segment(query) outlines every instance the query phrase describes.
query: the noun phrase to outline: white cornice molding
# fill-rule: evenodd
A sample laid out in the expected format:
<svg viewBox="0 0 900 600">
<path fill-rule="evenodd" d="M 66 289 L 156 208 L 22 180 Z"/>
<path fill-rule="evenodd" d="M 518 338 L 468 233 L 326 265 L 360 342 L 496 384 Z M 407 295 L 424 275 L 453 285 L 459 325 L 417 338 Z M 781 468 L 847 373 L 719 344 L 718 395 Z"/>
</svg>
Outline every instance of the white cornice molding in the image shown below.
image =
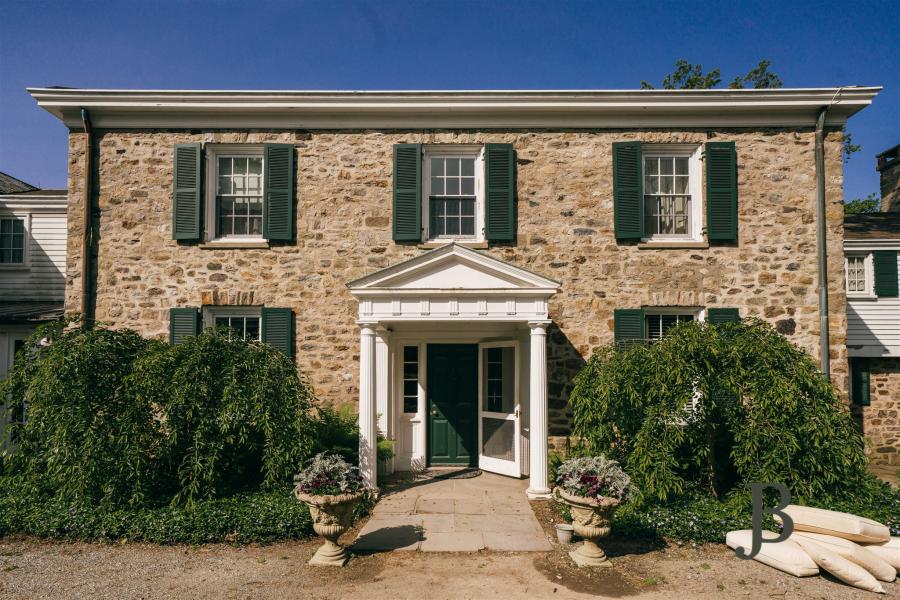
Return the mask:
<svg viewBox="0 0 900 600">
<path fill-rule="evenodd" d="M 870 104 L 882 87 L 843 87 L 839 88 L 722 89 L 704 90 L 552 90 L 466 91 L 268 91 L 128 90 L 28 88 L 39 105 L 73 129 L 81 127 L 80 108 L 89 109 L 94 128 L 225 128 L 328 129 L 559 128 L 708 127 L 812 127 L 821 107 L 830 106 L 827 125 L 839 126 L 857 112 Z"/>
</svg>

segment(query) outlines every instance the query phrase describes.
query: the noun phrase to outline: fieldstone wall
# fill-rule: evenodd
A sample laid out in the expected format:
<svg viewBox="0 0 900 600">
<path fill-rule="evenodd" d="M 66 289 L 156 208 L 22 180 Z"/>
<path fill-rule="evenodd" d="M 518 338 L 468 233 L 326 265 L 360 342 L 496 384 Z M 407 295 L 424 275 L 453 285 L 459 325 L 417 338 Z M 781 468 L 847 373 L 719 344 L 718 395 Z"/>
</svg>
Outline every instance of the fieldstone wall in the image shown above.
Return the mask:
<svg viewBox="0 0 900 600">
<path fill-rule="evenodd" d="M 900 466 L 900 358 L 882 358 L 878 359 L 870 359 L 870 406 L 854 406 L 854 412 L 867 440 L 867 449 L 871 463 Z"/>
<path fill-rule="evenodd" d="M 646 305 L 739 306 L 742 315 L 765 318 L 806 351 L 818 357 L 818 309 L 816 272 L 814 135 L 812 130 L 768 130 L 510 131 L 297 131 L 97 131 L 95 148 L 97 237 L 96 318 L 116 326 L 134 328 L 146 335 L 165 337 L 170 307 L 236 302 L 292 307 L 297 316 L 297 359 L 323 401 L 356 403 L 358 372 L 357 306 L 344 283 L 424 251 L 415 245 L 398 245 L 391 240 L 392 144 L 400 142 L 447 143 L 510 142 L 518 153 L 518 242 L 489 249 L 490 254 L 561 281 L 563 289 L 550 303 L 553 325 L 549 334 L 550 435 L 566 435 L 569 421 L 566 402 L 573 376 L 596 347 L 613 341 L 613 309 Z M 735 140 L 739 167 L 739 244 L 687 249 L 645 249 L 613 239 L 612 141 L 639 140 L 650 143 L 703 143 L 709 140 Z M 208 249 L 171 240 L 173 144 L 187 142 L 247 143 L 288 142 L 297 147 L 297 242 L 264 249 Z M 827 141 L 827 207 L 832 371 L 840 388 L 846 390 L 845 307 L 843 271 L 843 208 L 840 133 L 831 133 Z M 66 307 L 70 313 L 79 311 L 83 133 L 70 134 L 70 197 Z"/>
</svg>

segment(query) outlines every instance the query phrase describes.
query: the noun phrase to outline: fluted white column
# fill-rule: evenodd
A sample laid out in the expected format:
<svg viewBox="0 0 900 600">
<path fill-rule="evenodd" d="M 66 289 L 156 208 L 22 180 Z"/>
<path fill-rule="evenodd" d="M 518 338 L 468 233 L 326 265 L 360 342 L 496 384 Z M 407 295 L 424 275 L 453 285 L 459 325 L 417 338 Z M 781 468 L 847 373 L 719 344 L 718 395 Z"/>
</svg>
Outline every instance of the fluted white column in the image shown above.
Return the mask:
<svg viewBox="0 0 900 600">
<path fill-rule="evenodd" d="M 530 498 L 549 497 L 551 491 L 548 482 L 548 397 L 547 370 L 546 331 L 549 322 L 545 321 L 529 322 L 530 332 L 529 406 L 530 421 L 529 425 L 530 469 L 530 479 L 527 493 Z"/>
<path fill-rule="evenodd" d="M 375 325 L 371 323 L 360 323 L 360 367 L 359 390 L 359 462 L 360 470 L 366 485 L 374 488 L 377 484 L 377 464 L 376 453 L 377 435 L 376 422 L 375 355 Z"/>
</svg>

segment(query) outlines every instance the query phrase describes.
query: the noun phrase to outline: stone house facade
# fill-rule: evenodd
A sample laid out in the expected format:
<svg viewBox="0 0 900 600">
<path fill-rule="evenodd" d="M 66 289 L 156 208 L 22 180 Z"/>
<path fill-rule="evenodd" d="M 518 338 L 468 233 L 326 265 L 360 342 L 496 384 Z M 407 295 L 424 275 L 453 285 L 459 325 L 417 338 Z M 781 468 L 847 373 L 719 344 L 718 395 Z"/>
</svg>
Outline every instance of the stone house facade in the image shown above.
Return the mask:
<svg viewBox="0 0 900 600">
<path fill-rule="evenodd" d="M 465 461 L 512 475 L 530 475 L 533 494 L 546 493 L 546 442 L 569 432 L 567 401 L 573 378 L 594 349 L 619 337 L 654 337 L 681 319 L 763 318 L 816 359 L 820 348 L 817 274 L 815 125 L 818 112 L 828 105 L 825 165 L 830 368 L 837 386 L 848 389 L 840 125 L 873 100 L 876 88 L 815 89 L 598 92 L 468 92 L 398 93 L 145 92 L 37 89 L 31 95 L 69 127 L 69 190 L 84 190 L 89 178 L 93 238 L 88 307 L 96 320 L 163 338 L 222 322 L 265 341 L 267 335 L 294 355 L 323 402 L 360 404 L 363 468 L 373 478 L 375 430 L 398 441 L 394 469 Z M 83 195 L 70 198 L 66 310 L 82 311 Z M 231 199 L 240 178 L 241 210 Z M 457 398 L 472 395 L 462 417 Z M 443 389 L 436 381 L 470 381 Z"/>
</svg>

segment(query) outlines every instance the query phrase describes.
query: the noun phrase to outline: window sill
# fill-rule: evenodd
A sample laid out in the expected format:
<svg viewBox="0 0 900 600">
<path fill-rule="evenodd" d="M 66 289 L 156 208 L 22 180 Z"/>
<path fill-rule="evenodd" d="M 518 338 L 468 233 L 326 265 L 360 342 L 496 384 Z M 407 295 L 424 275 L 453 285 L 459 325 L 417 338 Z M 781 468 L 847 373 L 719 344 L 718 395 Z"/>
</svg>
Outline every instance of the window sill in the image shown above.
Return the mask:
<svg viewBox="0 0 900 600">
<path fill-rule="evenodd" d="M 216 240 L 199 244 L 199 248 L 204 249 L 267 249 L 271 246 L 267 240 L 259 241 Z"/>
<path fill-rule="evenodd" d="M 473 241 L 457 240 L 447 239 L 449 240 L 433 241 L 419 243 L 417 247 L 420 249 L 433 249 L 443 247 L 454 243 L 457 245 L 473 249 L 487 249 L 490 244 L 486 241 Z"/>
<path fill-rule="evenodd" d="M 709 243 L 704 241 L 682 240 L 660 241 L 645 241 L 638 244 L 638 249 L 709 249 Z"/>
<path fill-rule="evenodd" d="M 857 300 L 874 301 L 878 300 L 878 296 L 873 294 L 854 294 L 848 293 L 846 296 L 848 300 Z"/>
</svg>

